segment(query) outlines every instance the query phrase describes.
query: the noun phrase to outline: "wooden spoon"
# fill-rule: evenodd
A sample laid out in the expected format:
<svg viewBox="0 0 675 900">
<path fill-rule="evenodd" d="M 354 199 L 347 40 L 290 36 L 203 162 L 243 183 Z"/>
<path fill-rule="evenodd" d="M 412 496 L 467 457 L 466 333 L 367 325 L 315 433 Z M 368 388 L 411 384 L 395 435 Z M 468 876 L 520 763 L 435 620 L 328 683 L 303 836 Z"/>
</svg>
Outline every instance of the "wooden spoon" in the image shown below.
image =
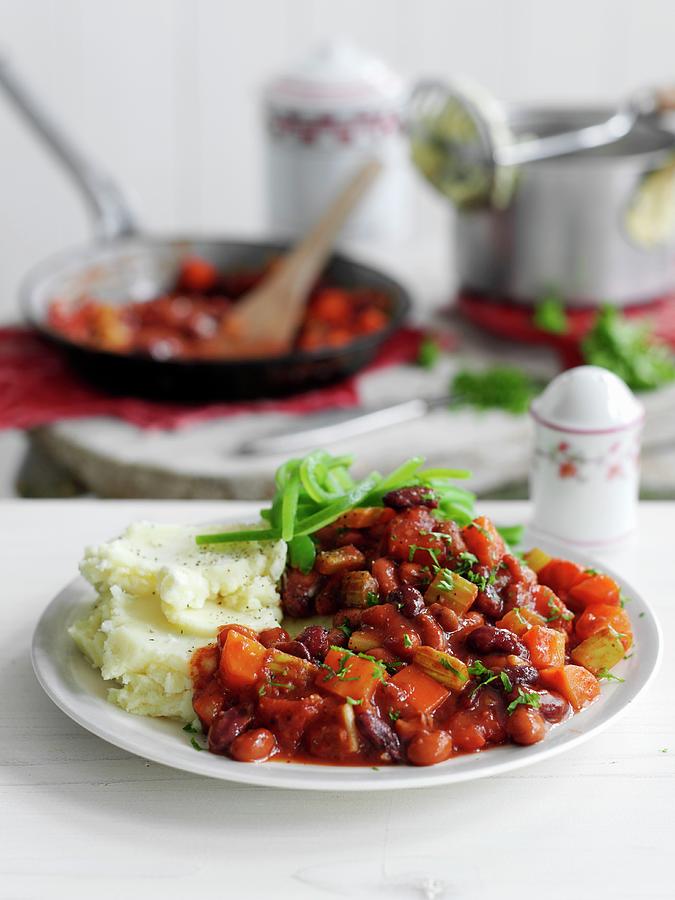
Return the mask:
<svg viewBox="0 0 675 900">
<path fill-rule="evenodd" d="M 376 160 L 371 160 L 359 170 L 337 197 L 328 209 L 297 246 L 276 264 L 268 276 L 239 301 L 223 323 L 221 334 L 214 341 L 209 353 L 240 357 L 284 354 L 290 350 L 302 318 L 308 296 L 332 250 L 335 238 L 345 221 L 382 169 L 382 164 Z"/>
</svg>

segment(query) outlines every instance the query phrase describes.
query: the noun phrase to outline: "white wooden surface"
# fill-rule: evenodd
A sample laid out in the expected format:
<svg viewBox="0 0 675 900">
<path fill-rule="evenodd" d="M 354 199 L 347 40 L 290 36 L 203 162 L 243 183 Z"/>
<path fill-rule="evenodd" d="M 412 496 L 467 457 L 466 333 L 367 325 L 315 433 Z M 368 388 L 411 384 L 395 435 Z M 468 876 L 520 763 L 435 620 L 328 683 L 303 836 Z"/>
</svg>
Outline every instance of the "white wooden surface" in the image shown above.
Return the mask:
<svg viewBox="0 0 675 900">
<path fill-rule="evenodd" d="M 262 0 L 0 0 L 0 51 L 9 55 L 94 156 L 107 164 L 133 196 L 144 222 L 153 229 L 211 229 L 232 234 L 265 232 L 262 128 L 258 95 L 266 79 L 327 37 L 344 34 L 388 60 L 404 77 L 469 75 L 508 101 L 612 102 L 639 85 L 673 80 L 672 44 L 675 27 L 675 5 L 669 0 L 567 0 L 565 4 L 535 0 Z M 79 199 L 57 167 L 0 98 L 0 320 L 16 315 L 16 285 L 28 267 L 47 254 L 86 238 L 89 228 Z"/>
<path fill-rule="evenodd" d="M 387 795 L 307 794 L 248 788 L 189 776 L 136 758 L 108 745 L 69 721 L 42 693 L 29 666 L 29 642 L 37 616 L 56 591 L 74 575 L 83 544 L 111 536 L 132 519 L 144 517 L 173 521 L 196 521 L 218 516 L 217 503 L 2 501 L 0 505 L 2 588 L 0 603 L 0 676 L 4 698 L 0 722 L 0 897 L 4 900 L 43 900 L 47 898 L 183 898 L 190 896 L 316 900 L 326 897 L 477 900 L 492 896 L 513 900 L 528 896 L 664 900 L 673 896 L 671 856 L 675 830 L 675 723 L 671 653 L 675 614 L 671 565 L 674 504 L 643 505 L 639 538 L 634 543 L 602 557 L 645 593 L 659 615 L 668 642 L 661 678 L 624 718 L 595 740 L 565 756 L 507 776 L 448 788 Z M 504 521 L 524 520 L 528 510 L 524 504 L 493 504 L 485 508 Z"/>
</svg>

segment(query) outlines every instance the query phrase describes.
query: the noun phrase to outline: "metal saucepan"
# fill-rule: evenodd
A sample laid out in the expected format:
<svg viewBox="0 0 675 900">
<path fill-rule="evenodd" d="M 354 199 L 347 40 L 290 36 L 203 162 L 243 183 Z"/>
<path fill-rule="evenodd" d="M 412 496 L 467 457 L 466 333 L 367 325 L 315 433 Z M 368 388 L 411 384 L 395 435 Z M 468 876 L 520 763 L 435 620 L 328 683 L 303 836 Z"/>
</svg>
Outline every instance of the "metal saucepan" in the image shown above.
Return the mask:
<svg viewBox="0 0 675 900">
<path fill-rule="evenodd" d="M 37 265 L 21 284 L 20 297 L 26 318 L 46 337 L 63 348 L 76 368 L 91 381 L 116 394 L 137 395 L 173 401 L 243 400 L 287 395 L 327 385 L 355 373 L 371 361 L 384 341 L 400 326 L 410 308 L 410 296 L 399 283 L 376 270 L 335 254 L 325 269 L 325 278 L 339 287 L 372 287 L 387 293 L 391 303 L 389 324 L 377 333 L 360 337 L 342 347 L 293 352 L 283 356 L 240 360 L 159 360 L 145 355 L 100 351 L 68 340 L 47 325 L 47 307 L 56 298 L 68 301 L 86 294 L 112 303 L 148 299 L 162 294 L 174 284 L 182 258 L 199 255 L 224 272 L 261 267 L 285 248 L 283 244 L 235 241 L 204 237 L 151 237 L 140 234 L 120 190 L 110 178 L 86 160 L 22 84 L 6 62 L 0 59 L 0 86 L 68 170 L 90 206 L 95 221 L 96 242 L 60 254 Z"/>
<path fill-rule="evenodd" d="M 675 135 L 662 129 L 638 124 L 628 135 L 612 145 L 526 164 L 518 169 L 513 196 L 504 209 L 467 209 L 458 211 L 456 223 L 456 262 L 460 288 L 530 304 L 554 292 L 570 306 L 591 306 L 607 302 L 622 306 L 647 302 L 670 294 L 675 287 Z M 509 116 L 514 133 L 552 134 L 562 130 L 588 126 L 606 119 L 609 111 L 519 109 Z"/>
</svg>

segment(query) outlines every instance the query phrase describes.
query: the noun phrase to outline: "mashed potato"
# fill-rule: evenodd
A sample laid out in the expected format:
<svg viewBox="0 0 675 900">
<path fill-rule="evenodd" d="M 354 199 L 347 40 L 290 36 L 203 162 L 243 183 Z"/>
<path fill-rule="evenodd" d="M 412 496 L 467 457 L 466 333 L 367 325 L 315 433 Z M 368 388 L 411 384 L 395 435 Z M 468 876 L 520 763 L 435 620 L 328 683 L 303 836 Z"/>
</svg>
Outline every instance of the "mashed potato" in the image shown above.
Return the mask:
<svg viewBox="0 0 675 900">
<path fill-rule="evenodd" d="M 205 528 L 141 523 L 131 525 L 121 537 L 87 550 L 80 566 L 83 576 L 98 590 L 98 600 L 89 615 L 73 624 L 69 631 L 76 643 L 105 679 L 118 681 L 119 686 L 109 689 L 109 699 L 127 710 L 141 715 L 168 716 L 187 721 L 194 719 L 188 661 L 195 649 L 212 641 L 222 624 L 237 623 L 259 630 L 277 625 L 281 618 L 281 605 L 277 585 L 285 566 L 286 546 L 283 542 L 255 542 L 197 547 L 194 537 Z"/>
</svg>

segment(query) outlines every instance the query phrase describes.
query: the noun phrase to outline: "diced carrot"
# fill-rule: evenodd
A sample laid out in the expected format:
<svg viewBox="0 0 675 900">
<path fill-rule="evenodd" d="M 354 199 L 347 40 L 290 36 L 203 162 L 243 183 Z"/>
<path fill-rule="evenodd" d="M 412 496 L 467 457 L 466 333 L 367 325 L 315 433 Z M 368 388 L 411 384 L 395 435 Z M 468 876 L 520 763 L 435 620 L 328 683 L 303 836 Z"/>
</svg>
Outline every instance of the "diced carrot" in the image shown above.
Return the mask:
<svg viewBox="0 0 675 900">
<path fill-rule="evenodd" d="M 613 579 L 606 575 L 598 574 L 591 574 L 573 585 L 569 590 L 567 601 L 568 605 L 575 611 L 580 611 L 590 605 L 599 603 L 616 606 L 620 605 L 620 588 Z"/>
<path fill-rule="evenodd" d="M 584 667 L 575 665 L 566 665 L 559 667 L 542 669 L 539 674 L 540 683 L 545 687 L 562 695 L 577 711 L 597 698 L 600 693 L 600 687 L 597 678 Z"/>
<path fill-rule="evenodd" d="M 234 688 L 249 686 L 256 682 L 262 671 L 267 650 L 261 643 L 246 636 L 238 631 L 230 630 L 227 634 L 220 661 L 220 673 L 226 684 Z"/>
<path fill-rule="evenodd" d="M 571 657 L 573 662 L 586 668 L 595 674 L 610 669 L 623 659 L 625 652 L 624 645 L 616 630 L 606 627 L 587 638 L 579 644 L 572 650 Z"/>
<path fill-rule="evenodd" d="M 590 604 L 578 618 L 575 627 L 575 633 L 578 639 L 582 641 L 596 633 L 610 626 L 617 632 L 622 641 L 625 651 L 629 649 L 633 642 L 632 627 L 628 614 L 623 608 L 608 604 Z"/>
<path fill-rule="evenodd" d="M 571 633 L 574 615 L 550 588 L 544 585 L 537 585 L 534 589 L 535 609 L 544 618 L 551 628 L 561 629 Z"/>
<path fill-rule="evenodd" d="M 194 694 L 193 699 L 193 708 L 205 729 L 208 729 L 216 715 L 220 712 L 224 705 L 226 697 L 222 687 L 217 679 L 213 679 L 203 690 Z"/>
<path fill-rule="evenodd" d="M 534 626 L 538 626 L 545 625 L 545 618 L 538 613 L 525 607 L 514 607 L 501 619 L 495 623 L 497 628 L 505 628 L 520 636 L 524 634 Z"/>
<path fill-rule="evenodd" d="M 317 676 L 316 682 L 321 688 L 344 698 L 349 697 L 358 701 L 371 698 L 379 683 L 386 678 L 386 671 L 381 663 L 353 654 L 346 650 L 335 648 L 331 648 L 325 658 L 324 666 Z M 331 674 L 326 668 L 332 669 L 335 675 Z"/>
<path fill-rule="evenodd" d="M 501 560 L 506 551 L 503 539 L 490 519 L 484 516 L 480 516 L 462 530 L 462 536 L 470 552 L 476 556 L 480 564 L 492 568 Z"/>
<path fill-rule="evenodd" d="M 254 630 L 239 624 L 233 623 L 222 626 L 218 631 L 217 639 L 220 647 L 223 647 L 227 638 L 229 631 L 235 631 L 247 637 L 252 640 L 258 640 L 258 635 Z"/>
<path fill-rule="evenodd" d="M 536 668 L 558 667 L 564 665 L 566 640 L 562 632 L 542 626 L 534 626 L 522 635 L 522 641 L 529 650 L 532 663 Z"/>
<path fill-rule="evenodd" d="M 414 708 L 419 714 L 430 714 L 446 699 L 449 693 L 441 684 L 423 672 L 421 668 L 412 663 L 402 669 L 390 680 L 405 692 L 408 705 Z"/>
<path fill-rule="evenodd" d="M 550 587 L 561 600 L 566 603 L 567 592 L 575 583 L 585 576 L 583 567 L 568 560 L 554 558 L 538 572 L 539 583 Z"/>
</svg>

